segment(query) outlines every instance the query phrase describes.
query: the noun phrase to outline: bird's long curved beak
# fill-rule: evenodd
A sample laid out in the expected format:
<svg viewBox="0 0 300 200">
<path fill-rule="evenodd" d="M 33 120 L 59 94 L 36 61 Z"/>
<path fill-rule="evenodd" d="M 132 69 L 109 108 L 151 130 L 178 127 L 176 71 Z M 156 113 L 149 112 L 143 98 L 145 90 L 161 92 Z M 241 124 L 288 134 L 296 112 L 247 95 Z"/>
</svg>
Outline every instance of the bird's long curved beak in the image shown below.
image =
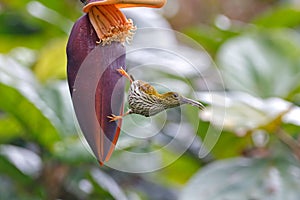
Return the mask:
<svg viewBox="0 0 300 200">
<path fill-rule="evenodd" d="M 189 104 L 193 106 L 197 107 L 202 110 L 206 109 L 205 108 L 204 105 L 197 101 L 184 97 L 182 97 L 181 100 L 181 104 Z"/>
</svg>

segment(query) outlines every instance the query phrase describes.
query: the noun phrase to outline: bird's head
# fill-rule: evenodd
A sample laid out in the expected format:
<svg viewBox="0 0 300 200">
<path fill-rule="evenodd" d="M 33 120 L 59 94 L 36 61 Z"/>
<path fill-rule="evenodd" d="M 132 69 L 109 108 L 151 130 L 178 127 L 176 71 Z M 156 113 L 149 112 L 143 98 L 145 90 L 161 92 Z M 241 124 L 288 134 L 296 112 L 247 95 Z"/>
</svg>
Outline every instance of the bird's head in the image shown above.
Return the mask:
<svg viewBox="0 0 300 200">
<path fill-rule="evenodd" d="M 166 108 L 171 108 L 179 106 L 185 104 L 189 104 L 193 106 L 197 107 L 202 110 L 204 109 L 204 105 L 199 102 L 185 97 L 176 92 L 168 92 L 164 94 L 162 94 L 163 100 L 164 98 L 164 103 L 166 106 Z"/>
</svg>

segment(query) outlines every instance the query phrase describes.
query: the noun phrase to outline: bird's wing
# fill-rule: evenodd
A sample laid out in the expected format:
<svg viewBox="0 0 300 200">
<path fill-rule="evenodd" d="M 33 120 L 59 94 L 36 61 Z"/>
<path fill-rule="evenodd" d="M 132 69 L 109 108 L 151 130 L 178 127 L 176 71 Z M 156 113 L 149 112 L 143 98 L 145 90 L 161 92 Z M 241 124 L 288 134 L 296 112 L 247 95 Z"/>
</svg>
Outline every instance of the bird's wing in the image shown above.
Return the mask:
<svg viewBox="0 0 300 200">
<path fill-rule="evenodd" d="M 152 106 L 151 107 L 149 110 L 149 116 L 152 116 L 157 114 L 166 109 L 162 106 L 164 105 L 158 104 L 156 104 Z"/>
<path fill-rule="evenodd" d="M 141 84 L 139 89 L 145 93 L 149 95 L 156 95 L 158 94 L 154 87 L 152 86 L 148 83 L 143 82 L 145 83 Z"/>
</svg>

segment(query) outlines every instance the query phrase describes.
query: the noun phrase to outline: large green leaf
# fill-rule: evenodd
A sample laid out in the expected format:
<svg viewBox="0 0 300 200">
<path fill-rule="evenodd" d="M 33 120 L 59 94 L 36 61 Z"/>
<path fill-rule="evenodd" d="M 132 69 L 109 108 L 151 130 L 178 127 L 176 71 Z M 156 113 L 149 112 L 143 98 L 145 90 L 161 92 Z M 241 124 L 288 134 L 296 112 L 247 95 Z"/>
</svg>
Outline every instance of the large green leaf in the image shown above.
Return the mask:
<svg viewBox="0 0 300 200">
<path fill-rule="evenodd" d="M 264 99 L 247 94 L 243 92 L 227 92 L 225 97 L 223 93 L 215 92 L 206 93 L 202 92 L 202 96 L 210 97 L 214 100 L 208 102 L 210 105 L 204 111 L 199 114 L 203 121 L 208 121 L 214 126 L 224 130 L 233 132 L 239 136 L 244 136 L 250 131 L 258 129 L 266 129 L 267 132 L 272 132 L 275 130 L 270 127 L 276 127 L 280 124 L 290 124 L 296 126 L 300 125 L 299 115 L 300 111 L 300 107 L 295 106 L 290 102 L 276 97 Z M 218 104 L 221 100 L 226 101 L 225 105 Z M 226 115 L 222 114 L 226 109 Z"/>
<path fill-rule="evenodd" d="M 229 30 L 223 30 L 213 27 L 203 26 L 199 26 L 201 27 L 196 27 L 190 28 L 184 31 L 184 33 L 188 35 L 190 37 L 195 40 L 201 45 L 202 45 L 205 50 L 209 52 L 212 56 L 214 56 L 218 49 L 226 40 L 239 34 L 240 33 Z"/>
<path fill-rule="evenodd" d="M 16 146 L 10 145 L 0 145 L 0 182 L 1 186 L 0 191 L 1 195 L 1 199 L 38 199 L 34 197 L 42 198 L 42 187 L 35 178 L 39 175 L 42 167 L 40 158 L 37 154 L 32 151 L 28 149 Z"/>
<path fill-rule="evenodd" d="M 58 39 L 49 43 L 49 44 L 44 47 L 40 53 L 39 57 L 36 64 L 34 68 L 34 70 L 38 79 L 44 82 L 50 79 L 54 79 L 61 78 L 65 79 L 66 77 L 66 69 L 65 69 L 67 57 L 66 59 L 65 47 L 67 42 L 65 38 L 61 39 Z"/>
<path fill-rule="evenodd" d="M 59 130 L 62 136 L 68 136 L 73 135 L 78 132 L 77 131 L 75 125 L 76 120 L 72 104 L 70 95 L 69 94 L 69 89 L 66 81 L 50 81 L 39 90 L 40 96 L 40 97 L 54 113 L 56 118 L 58 119 L 55 123 L 56 126 Z"/>
<path fill-rule="evenodd" d="M 1 42 L 0 51 L 5 52 L 9 51 L 17 46 L 23 46 L 38 49 L 43 47 L 45 43 L 54 38 L 64 36 L 70 31 L 72 24 L 80 15 L 80 6 L 81 2 L 76 0 L 49 1 L 45 0 L 35 1 L 28 0 L 20 1 L 14 1 L 4 0 L 0 3 L 5 8 L 1 10 L 0 17 L 0 44 Z"/>
<path fill-rule="evenodd" d="M 58 159 L 64 162 L 65 163 L 79 164 L 84 162 L 85 163 L 90 163 L 95 162 L 95 159 L 90 151 L 87 150 L 87 148 L 79 138 L 64 138 L 63 141 L 59 142 L 56 143 L 53 156 Z"/>
<path fill-rule="evenodd" d="M 285 6 L 281 7 L 276 7 L 271 9 L 267 12 L 266 12 L 262 15 L 257 17 L 253 22 L 256 25 L 265 27 L 269 28 L 286 27 L 292 27 L 299 26 L 300 24 L 300 11 L 299 7 L 293 6 Z"/>
<path fill-rule="evenodd" d="M 1 94 L 5 97 L 0 99 L 0 108 L 10 114 L 16 119 L 29 135 L 30 138 L 38 141 L 46 147 L 52 147 L 53 142 L 58 140 L 58 133 L 57 131 L 49 119 L 31 102 L 25 97 L 21 94 L 17 90 L 13 88 L 0 83 L 0 90 Z"/>
<path fill-rule="evenodd" d="M 55 125 L 58 123 L 58 119 L 55 114 L 43 100 L 39 95 L 39 85 L 29 70 L 21 66 L 16 62 L 8 57 L 2 56 L 0 58 L 1 62 L 0 67 L 0 91 L 1 95 L 0 102 L 0 109 L 4 111 L 18 121 L 23 130 L 28 134 L 29 138 L 37 141 L 44 146 L 51 149 L 54 142 L 59 140 L 59 133 Z"/>
<path fill-rule="evenodd" d="M 173 185 L 175 186 L 182 185 L 187 182 L 188 179 L 199 169 L 201 165 L 200 163 L 201 161 L 187 154 L 184 154 L 178 158 L 175 162 L 172 162 L 172 164 L 165 167 L 159 171 L 152 174 L 153 175 L 153 181 L 159 182 L 157 181 L 159 181 L 166 185 Z M 166 162 L 167 164 L 169 160 L 173 161 L 173 157 L 177 158 L 178 156 L 172 152 L 168 151 L 163 151 L 163 159 L 167 161 Z M 185 173 L 184 173 L 179 176 L 178 175 L 179 170 L 180 171 L 185 171 Z"/>
<path fill-rule="evenodd" d="M 295 98 L 296 92 L 300 86 L 299 77 L 300 79 L 300 36 L 296 32 L 289 30 L 276 30 L 278 31 L 259 32 L 238 37 L 231 40 L 224 44 L 219 52 L 217 61 L 222 70 L 227 88 L 231 90 L 238 90 L 247 92 L 255 96 L 268 97 L 279 96 L 290 100 Z"/>
<path fill-rule="evenodd" d="M 25 11 L 20 11 L 20 12 L 13 10 L 9 10 L 1 13 L 0 16 L 0 21 L 1 25 L 0 32 L 0 40 L 1 44 L 0 49 L 1 52 L 7 52 L 16 47 L 19 46 L 34 48 L 34 49 L 41 48 L 47 40 L 58 35 L 62 35 L 62 30 L 58 27 L 54 25 L 49 30 L 49 23 L 47 23 L 37 20 L 32 17 L 27 15 Z"/>
<path fill-rule="evenodd" d="M 91 170 L 91 175 L 93 186 L 97 189 L 93 195 L 91 195 L 93 200 L 94 197 L 95 199 L 95 196 L 94 195 L 103 197 L 105 199 L 126 200 L 127 198 L 123 190 L 111 176 L 98 169 L 95 168 Z"/>
<path fill-rule="evenodd" d="M 1 174 L 5 174 L 10 177 L 16 182 L 14 183 L 18 183 L 25 186 L 26 185 L 34 183 L 31 177 L 24 174 L 5 157 L 1 155 L 0 158 L 0 170 Z"/>
<path fill-rule="evenodd" d="M 241 155 L 242 152 L 248 147 L 252 145 L 252 141 L 251 138 L 247 137 L 239 137 L 232 133 L 231 132 L 223 131 L 214 147 L 212 148 L 211 153 L 217 159 L 222 159 L 237 156 Z"/>
<path fill-rule="evenodd" d="M 4 154 L 3 156 L 1 151 L 3 146 L 1 146 L 0 155 L 0 182 L 1 188 L 0 186 L 1 199 L 8 199 L 13 200 L 22 199 L 26 200 L 33 199 L 39 199 L 44 198 L 44 196 L 42 192 L 42 189 L 36 180 L 24 173 L 14 165 Z M 22 164 L 26 166 L 26 162 Z M 19 155 L 15 155 L 16 158 Z"/>
<path fill-rule="evenodd" d="M 11 116 L 7 116 L 5 115 L 4 117 L 0 117 L 0 143 L 2 143 L 6 141 L 11 139 L 12 138 L 22 135 L 22 128 L 16 119 Z"/>
<path fill-rule="evenodd" d="M 206 166 L 201 170 L 192 178 L 184 189 L 179 199 L 182 200 L 226 200 L 248 200 L 252 199 L 261 200 L 280 200 L 284 199 L 289 200 L 296 200 L 300 199 L 300 184 L 299 173 L 300 169 L 299 165 L 287 159 L 280 158 L 274 159 L 256 159 L 236 158 L 220 161 L 218 161 Z"/>
<path fill-rule="evenodd" d="M 31 8 L 27 6 L 33 3 L 37 4 L 41 4 L 48 8 L 53 10 L 59 13 L 64 16 L 76 19 L 80 14 L 80 9 L 79 5 L 82 5 L 80 1 L 78 0 L 65 0 L 57 1 L 39 0 L 35 1 L 29 0 L 16 1 L 6 0 L 2 0 L 2 1 L 6 7 L 11 8 L 11 9 L 20 11 L 21 10 L 28 10 Z"/>
</svg>

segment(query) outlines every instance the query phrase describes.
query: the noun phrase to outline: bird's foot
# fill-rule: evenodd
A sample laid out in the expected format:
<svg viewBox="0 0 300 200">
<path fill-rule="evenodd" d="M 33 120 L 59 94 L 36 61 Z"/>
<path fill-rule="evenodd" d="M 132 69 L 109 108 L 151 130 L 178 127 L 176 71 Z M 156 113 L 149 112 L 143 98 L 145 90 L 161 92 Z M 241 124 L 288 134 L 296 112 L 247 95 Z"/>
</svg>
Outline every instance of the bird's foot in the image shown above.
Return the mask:
<svg viewBox="0 0 300 200">
<path fill-rule="evenodd" d="M 113 114 L 112 114 L 109 116 L 106 117 L 110 119 L 109 123 L 110 122 L 116 121 L 123 118 L 121 117 L 123 116 L 117 116 Z"/>
<path fill-rule="evenodd" d="M 121 66 L 119 69 L 115 69 L 123 76 L 126 76 L 127 74 L 127 73 Z"/>
<path fill-rule="evenodd" d="M 131 83 L 133 81 L 130 75 L 121 67 L 119 68 L 121 69 L 117 69 L 118 72 L 123 76 L 124 76 L 130 80 Z"/>
</svg>

